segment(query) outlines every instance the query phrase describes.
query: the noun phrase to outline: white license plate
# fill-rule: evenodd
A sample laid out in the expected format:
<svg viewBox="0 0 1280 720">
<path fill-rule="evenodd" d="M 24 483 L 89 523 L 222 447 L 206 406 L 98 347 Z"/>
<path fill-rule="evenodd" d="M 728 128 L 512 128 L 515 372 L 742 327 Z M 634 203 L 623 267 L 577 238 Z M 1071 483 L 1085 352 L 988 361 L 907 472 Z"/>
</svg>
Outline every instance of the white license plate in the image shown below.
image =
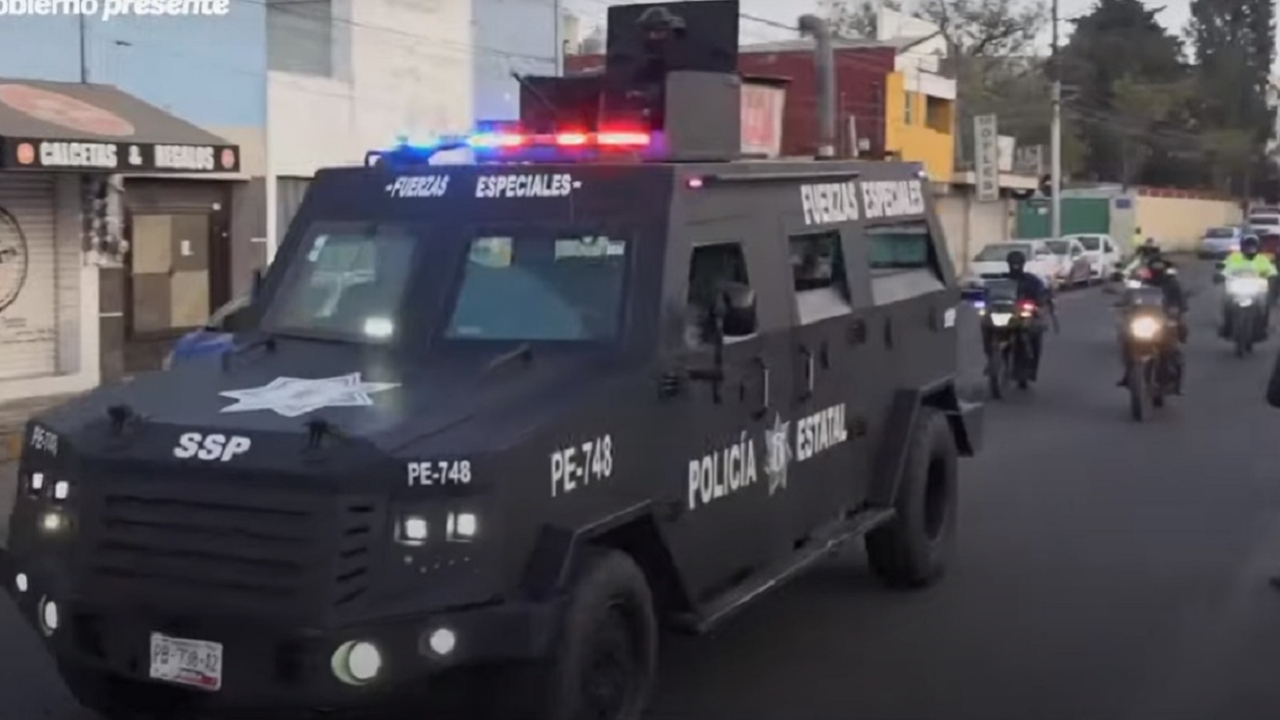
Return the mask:
<svg viewBox="0 0 1280 720">
<path fill-rule="evenodd" d="M 1010 322 L 1012 318 L 1012 315 L 1008 313 L 993 313 L 991 316 L 992 321 L 995 326 L 1007 326 Z"/>
<path fill-rule="evenodd" d="M 222 682 L 223 645 L 216 642 L 168 637 L 158 633 L 152 633 L 150 637 L 150 678 L 196 688 L 212 692 L 220 690 Z"/>
</svg>

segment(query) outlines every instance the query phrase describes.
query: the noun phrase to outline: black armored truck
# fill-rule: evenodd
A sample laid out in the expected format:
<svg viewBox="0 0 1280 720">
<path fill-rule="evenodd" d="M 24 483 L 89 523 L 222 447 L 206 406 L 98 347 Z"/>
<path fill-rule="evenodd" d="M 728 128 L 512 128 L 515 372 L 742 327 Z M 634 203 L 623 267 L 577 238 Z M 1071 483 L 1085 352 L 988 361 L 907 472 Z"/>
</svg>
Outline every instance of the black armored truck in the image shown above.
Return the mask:
<svg viewBox="0 0 1280 720">
<path fill-rule="evenodd" d="M 838 159 L 749 160 L 740 156 L 736 1 L 611 7 L 607 68 L 596 76 L 526 79 L 522 122 L 369 155 L 366 165 L 320 171 L 248 305 L 227 321 L 236 339 L 229 352 L 103 386 L 29 422 L 3 564 L 7 593 L 44 643 L 76 698 L 108 718 L 320 717 L 454 701 L 471 712 L 420 717 L 638 718 L 654 681 L 660 627 L 701 633 L 854 539 L 864 539 L 871 569 L 893 587 L 923 587 L 941 576 L 955 540 L 959 461 L 980 446 L 981 408 L 957 397 L 956 378 L 958 289 L 926 182 L 912 163 Z M 440 162 L 453 149 L 466 161 Z"/>
</svg>

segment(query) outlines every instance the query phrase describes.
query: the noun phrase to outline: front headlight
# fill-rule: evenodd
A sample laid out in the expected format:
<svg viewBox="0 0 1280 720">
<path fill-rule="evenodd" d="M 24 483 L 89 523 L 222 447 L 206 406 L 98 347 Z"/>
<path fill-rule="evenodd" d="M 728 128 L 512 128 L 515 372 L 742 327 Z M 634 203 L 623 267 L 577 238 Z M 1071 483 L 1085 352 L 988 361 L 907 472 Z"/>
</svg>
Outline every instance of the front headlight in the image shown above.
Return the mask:
<svg viewBox="0 0 1280 720">
<path fill-rule="evenodd" d="M 1147 316 L 1132 319 L 1129 326 L 1130 334 L 1135 338 L 1141 340 L 1152 340 L 1162 331 L 1162 325 L 1157 319 Z"/>
<path fill-rule="evenodd" d="M 446 532 L 448 540 L 455 542 L 469 542 L 475 538 L 478 532 L 478 517 L 473 513 L 463 512 L 455 513 L 451 512 L 448 516 Z"/>
<path fill-rule="evenodd" d="M 397 524 L 396 539 L 401 544 L 413 546 L 418 546 L 424 544 L 428 538 L 429 532 L 429 523 L 424 517 L 416 515 L 407 515 L 400 518 Z"/>
<path fill-rule="evenodd" d="M 1235 277 L 1227 279 L 1226 289 L 1229 294 L 1236 295 L 1246 295 L 1250 296 L 1264 294 L 1268 289 L 1268 283 L 1266 279 L 1254 277 Z"/>
</svg>

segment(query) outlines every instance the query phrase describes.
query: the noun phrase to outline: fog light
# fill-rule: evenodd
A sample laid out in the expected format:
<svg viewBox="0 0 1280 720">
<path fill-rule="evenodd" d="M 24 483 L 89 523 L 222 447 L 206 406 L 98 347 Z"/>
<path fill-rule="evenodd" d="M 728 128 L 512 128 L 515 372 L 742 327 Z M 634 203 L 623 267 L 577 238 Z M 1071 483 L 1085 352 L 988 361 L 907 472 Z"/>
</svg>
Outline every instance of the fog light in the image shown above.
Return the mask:
<svg viewBox="0 0 1280 720">
<path fill-rule="evenodd" d="M 353 685 L 362 685 L 371 682 L 380 672 L 383 660 L 380 652 L 373 643 L 366 641 L 350 641 L 340 646 L 334 653 L 331 663 L 334 674 L 342 682 Z"/>
<path fill-rule="evenodd" d="M 30 477 L 30 488 L 32 492 L 39 493 L 44 487 L 45 478 L 43 473 L 38 472 L 32 474 Z"/>
<path fill-rule="evenodd" d="M 432 632 L 428 639 L 428 643 L 431 650 L 438 655 L 443 656 L 449 655 L 455 649 L 457 640 L 456 635 L 453 631 L 447 628 L 441 628 Z"/>
<path fill-rule="evenodd" d="M 51 635 L 58 629 L 59 623 L 59 610 L 56 602 L 47 598 L 42 598 L 39 608 L 39 619 L 41 628 L 46 635 Z"/>
<path fill-rule="evenodd" d="M 66 500 L 69 495 L 69 483 L 66 481 L 57 481 L 53 487 L 53 495 L 56 500 Z"/>
<path fill-rule="evenodd" d="M 14 584 L 19 593 L 26 593 L 29 589 L 29 581 L 27 575 L 24 573 L 18 573 L 15 577 Z"/>
<path fill-rule="evenodd" d="M 40 521 L 40 527 L 42 531 L 48 534 L 55 534 L 61 532 L 66 528 L 68 524 L 66 516 L 59 512 L 54 511 L 50 511 L 42 514 Z"/>
<path fill-rule="evenodd" d="M 473 513 L 451 513 L 447 520 L 447 533 L 450 540 L 459 541 L 471 541 L 478 532 L 478 517 Z"/>
</svg>

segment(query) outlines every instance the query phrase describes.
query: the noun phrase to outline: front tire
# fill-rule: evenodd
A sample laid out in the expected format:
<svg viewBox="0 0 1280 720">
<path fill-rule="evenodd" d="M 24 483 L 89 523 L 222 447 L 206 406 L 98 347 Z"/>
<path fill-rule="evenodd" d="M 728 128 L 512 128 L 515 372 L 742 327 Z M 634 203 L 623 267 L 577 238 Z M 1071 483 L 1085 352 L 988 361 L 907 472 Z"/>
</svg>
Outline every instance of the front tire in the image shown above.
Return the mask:
<svg viewBox="0 0 1280 720">
<path fill-rule="evenodd" d="M 1134 421 L 1143 422 L 1147 413 L 1147 376 L 1145 363 L 1136 363 L 1131 366 L 1128 376 L 1128 384 L 1131 416 Z"/>
<path fill-rule="evenodd" d="M 538 704 L 537 720 L 639 720 L 648 702 L 656 676 L 658 632 L 651 591 L 643 572 L 629 556 L 617 550 L 598 548 L 590 550 L 577 574 L 565 612 L 558 643 L 547 674 L 544 695 Z"/>
<path fill-rule="evenodd" d="M 896 517 L 888 524 L 869 533 L 865 542 L 871 568 L 880 579 L 891 587 L 918 588 L 933 584 L 943 575 L 955 545 L 958 508 L 958 451 L 948 421 L 943 413 L 931 407 L 922 407 L 915 425 L 895 503 Z"/>
</svg>

